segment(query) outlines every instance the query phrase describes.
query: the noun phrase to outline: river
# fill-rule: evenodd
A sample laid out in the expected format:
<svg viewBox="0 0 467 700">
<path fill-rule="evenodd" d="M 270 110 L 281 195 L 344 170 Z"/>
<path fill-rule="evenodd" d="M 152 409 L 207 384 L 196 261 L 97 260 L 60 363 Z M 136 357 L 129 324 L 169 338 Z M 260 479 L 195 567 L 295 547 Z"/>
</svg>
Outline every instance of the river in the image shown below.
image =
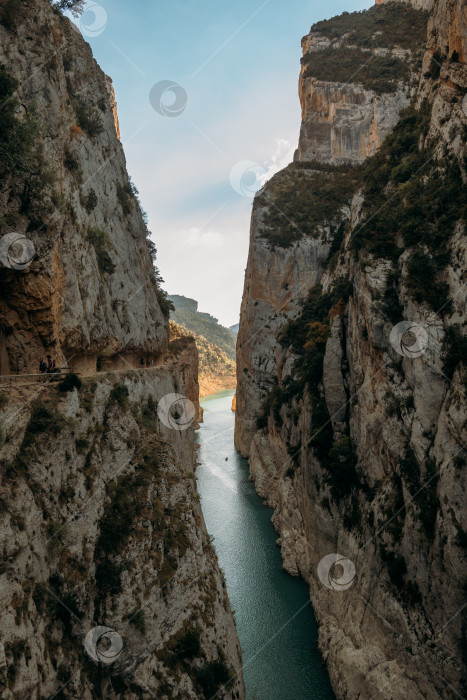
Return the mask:
<svg viewBox="0 0 467 700">
<path fill-rule="evenodd" d="M 235 614 L 238 632 L 243 652 L 244 673 L 248 700 L 332 700 L 334 696 L 317 644 L 317 626 L 309 600 L 308 588 L 303 580 L 288 575 L 282 568 L 280 551 L 275 543 L 278 536 L 270 521 L 272 510 L 263 505 L 248 477 L 248 463 L 236 452 L 233 441 L 234 415 L 230 408 L 234 390 L 227 390 L 201 400 L 204 411 L 204 422 L 197 434 L 199 465 L 196 472 L 201 503 L 208 531 L 212 535 L 220 565 L 225 574 L 228 592 Z"/>
</svg>

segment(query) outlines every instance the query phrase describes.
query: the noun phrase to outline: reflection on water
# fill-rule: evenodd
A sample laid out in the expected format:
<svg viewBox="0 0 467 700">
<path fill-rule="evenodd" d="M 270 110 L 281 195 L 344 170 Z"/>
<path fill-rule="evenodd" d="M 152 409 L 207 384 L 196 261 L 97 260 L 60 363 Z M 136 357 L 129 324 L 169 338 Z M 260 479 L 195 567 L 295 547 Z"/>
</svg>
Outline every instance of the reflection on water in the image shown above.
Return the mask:
<svg viewBox="0 0 467 700">
<path fill-rule="evenodd" d="M 243 651 L 244 671 L 248 700 L 330 700 L 334 697 L 325 668 L 316 645 L 317 627 L 309 600 L 307 585 L 301 580 L 290 576 L 283 571 L 279 548 L 275 544 L 277 535 L 270 521 L 272 511 L 263 505 L 248 477 L 248 463 L 238 455 L 233 445 L 234 415 L 230 409 L 234 390 L 227 390 L 203 399 L 204 421 L 196 437 L 200 447 L 198 454 L 200 465 L 196 472 L 203 511 L 209 533 L 214 536 L 214 543 L 220 564 L 225 573 L 228 592 L 236 617 L 238 631 Z"/>
</svg>

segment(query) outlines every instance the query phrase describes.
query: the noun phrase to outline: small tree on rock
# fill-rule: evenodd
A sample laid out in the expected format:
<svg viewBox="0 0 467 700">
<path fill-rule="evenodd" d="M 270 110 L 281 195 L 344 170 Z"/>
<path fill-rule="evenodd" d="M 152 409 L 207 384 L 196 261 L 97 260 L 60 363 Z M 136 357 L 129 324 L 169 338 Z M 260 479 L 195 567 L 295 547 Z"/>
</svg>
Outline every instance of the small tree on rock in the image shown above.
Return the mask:
<svg viewBox="0 0 467 700">
<path fill-rule="evenodd" d="M 61 11 L 70 11 L 73 16 L 77 17 L 85 10 L 86 0 L 53 0 L 52 5 Z"/>
</svg>

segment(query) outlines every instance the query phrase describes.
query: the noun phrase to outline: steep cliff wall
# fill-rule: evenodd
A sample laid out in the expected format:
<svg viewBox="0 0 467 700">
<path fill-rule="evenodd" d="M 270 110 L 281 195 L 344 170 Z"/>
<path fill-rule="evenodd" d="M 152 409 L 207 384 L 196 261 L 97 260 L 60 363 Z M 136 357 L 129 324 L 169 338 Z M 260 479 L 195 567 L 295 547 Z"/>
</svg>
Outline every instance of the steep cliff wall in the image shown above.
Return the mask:
<svg viewBox="0 0 467 700">
<path fill-rule="evenodd" d="M 70 374 L 62 385 L 44 380 L 24 386 L 25 376 L 7 390 L 4 378 L 0 384 L 0 697 L 38 700 L 45 697 L 114 698 L 244 698 L 240 648 L 224 581 L 201 514 L 194 473 L 194 430 L 199 409 L 198 356 L 191 338 L 168 343 L 168 305 L 152 260 L 154 253 L 135 192 L 127 176 L 112 88 L 79 33 L 45 0 L 33 3 L 0 2 L 0 234 L 0 374 L 36 371 L 39 357 L 50 351 L 58 363 L 81 368 L 80 378 Z M 154 366 L 137 369 L 141 357 L 155 360 Z"/>
<path fill-rule="evenodd" d="M 0 30 L 2 112 L 0 200 L 0 235 L 22 234 L 32 243 L 35 253 L 32 263 L 21 270 L 0 267 L 0 327 L 5 346 L 0 373 L 36 371 L 40 356 L 50 351 L 59 363 L 96 371 L 97 356 L 131 358 L 139 351 L 157 356 L 167 347 L 168 323 L 158 304 L 145 226 L 136 197 L 128 178 L 122 146 L 118 137 L 114 94 L 107 78 L 93 59 L 91 49 L 69 21 L 43 0 L 33 3 L 2 3 Z"/>
<path fill-rule="evenodd" d="M 2 608 L 1 625 L 2 698 L 46 698 L 64 688 L 64 696 L 83 698 L 210 697 L 232 676 L 231 690 L 219 691 L 224 698 L 245 697 L 240 673 L 240 649 L 223 579 L 203 521 L 194 476 L 193 421 L 186 430 L 175 430 L 161 421 L 160 404 L 166 395 L 181 394 L 188 396 L 196 389 L 196 351 L 190 338 L 183 348 L 177 347 L 161 367 L 86 379 L 79 390 L 60 394 L 56 385 L 43 385 L 35 391 L 17 388 L 2 406 L 3 446 L 0 452 L 2 500 L 0 524 L 2 556 L 1 581 Z M 88 638 L 99 625 L 111 628 L 114 642 L 112 663 L 107 663 L 105 641 Z"/>
<path fill-rule="evenodd" d="M 466 490 L 465 355 L 466 256 L 465 148 L 467 73 L 465 62 L 466 9 L 460 2 L 437 0 L 428 23 L 428 39 L 415 99 L 374 155 L 364 165 L 332 167 L 306 161 L 292 165 L 269 182 L 255 203 L 238 343 L 236 445 L 249 460 L 257 490 L 272 507 L 286 569 L 307 579 L 320 627 L 320 642 L 338 698 L 460 698 L 465 692 L 463 581 L 465 577 Z M 306 261 L 301 251 L 313 245 L 316 255 Z M 345 188 L 349 177 L 356 178 L 350 192 Z M 311 182 L 321 167 L 319 182 Z"/>
<path fill-rule="evenodd" d="M 414 93 L 426 36 L 426 13 L 415 9 L 410 5 L 393 2 L 383 6 L 376 6 L 364 13 L 345 13 L 339 17 L 316 23 L 302 40 L 303 56 L 299 87 L 299 92 L 302 109 L 302 123 L 296 161 L 316 161 L 337 164 L 351 162 L 359 163 L 376 151 L 389 131 L 395 126 L 402 108 L 406 107 Z"/>
</svg>

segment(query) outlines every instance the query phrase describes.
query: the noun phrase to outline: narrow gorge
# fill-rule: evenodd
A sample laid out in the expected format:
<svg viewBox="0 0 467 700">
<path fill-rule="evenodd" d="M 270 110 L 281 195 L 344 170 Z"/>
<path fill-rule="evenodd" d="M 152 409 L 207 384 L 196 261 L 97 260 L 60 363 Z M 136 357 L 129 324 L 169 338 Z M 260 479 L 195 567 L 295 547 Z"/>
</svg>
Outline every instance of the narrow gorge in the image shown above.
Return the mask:
<svg viewBox="0 0 467 700">
<path fill-rule="evenodd" d="M 155 254 L 136 191 L 128 177 L 119 133 L 112 84 L 93 58 L 91 49 L 70 21 L 46 0 L 0 3 L 0 208 L 1 212 L 0 323 L 0 375 L 15 378 L 0 393 L 0 554 L 0 698 L 26 700 L 59 697 L 92 698 L 245 698 L 240 647 L 222 573 L 204 523 L 195 481 L 194 420 L 198 405 L 198 358 L 194 339 L 169 339 L 169 302 L 160 287 L 160 276 L 154 265 Z M 58 367 L 75 369 L 58 383 L 30 377 L 48 354 Z M 34 260 L 28 257 L 31 242 L 35 252 Z"/>
<path fill-rule="evenodd" d="M 288 38 L 295 35 L 280 3 L 237 4 L 140 2 L 72 0 L 0 0 L 0 700 L 104 699 L 121 700 L 448 700 L 467 696 L 466 636 L 467 448 L 466 410 L 467 8 L 464 0 L 377 0 L 371 8 L 316 21 L 303 39 L 299 87 L 301 123 L 293 161 L 280 170 L 281 150 L 263 166 L 240 158 L 269 122 L 288 123 L 281 109 L 267 113 L 283 85 L 275 54 L 285 61 Z M 238 306 L 243 276 L 238 229 L 253 189 L 237 179 L 239 174 L 274 173 L 254 195 L 239 325 Z M 143 137 L 121 141 L 143 100 L 157 117 Z M 98 64 L 91 49 L 105 5 L 112 15 Z M 187 87 L 163 78 L 182 65 Z M 99 66 L 125 65 L 113 81 Z M 313 18 L 331 14 L 309 6 L 305 30 Z M 127 171 L 127 159 L 142 184 L 141 195 Z M 258 67 L 242 63 L 254 44 Z M 267 69 L 259 86 L 247 80 Z M 155 88 L 172 94 L 167 105 Z M 170 274 L 173 295 L 163 290 Z M 91 25 L 81 20 L 91 10 Z"/>
<path fill-rule="evenodd" d="M 249 463 L 256 490 L 273 509 L 285 569 L 306 579 L 319 627 L 319 642 L 337 698 L 465 698 L 466 463 L 465 376 L 466 249 L 467 7 L 459 0 L 379 4 L 369 10 L 316 23 L 304 39 L 299 91 L 302 109 L 301 132 L 294 162 L 271 178 L 255 197 L 237 349 L 236 447 Z"/>
</svg>

